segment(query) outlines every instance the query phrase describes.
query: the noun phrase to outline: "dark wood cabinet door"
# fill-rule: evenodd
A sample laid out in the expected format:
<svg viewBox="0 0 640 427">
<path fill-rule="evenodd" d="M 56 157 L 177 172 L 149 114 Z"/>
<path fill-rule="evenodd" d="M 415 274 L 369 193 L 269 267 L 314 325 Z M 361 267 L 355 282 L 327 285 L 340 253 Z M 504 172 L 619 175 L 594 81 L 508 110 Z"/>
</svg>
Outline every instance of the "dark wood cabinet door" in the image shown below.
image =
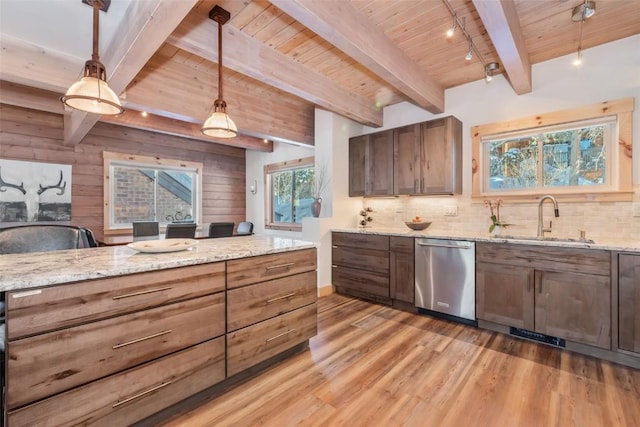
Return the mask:
<svg viewBox="0 0 640 427">
<path fill-rule="evenodd" d="M 378 196 L 393 195 L 393 130 L 389 130 L 369 135 L 369 139 L 367 149 L 365 178 L 366 188 L 365 195 L 374 196 Z"/>
<path fill-rule="evenodd" d="M 476 262 L 476 310 L 477 318 L 509 326 L 532 330 L 534 326 L 534 314 L 533 269 L 493 263 Z"/>
<path fill-rule="evenodd" d="M 579 273 L 536 270 L 535 275 L 535 331 L 541 333 L 607 349 L 611 349 L 611 286 L 610 277 Z"/>
<path fill-rule="evenodd" d="M 423 123 L 421 127 L 421 141 L 422 139 L 420 193 L 425 194 L 459 194 L 462 190 L 462 160 L 461 156 L 462 146 L 462 123 L 454 117 L 448 117 Z"/>
<path fill-rule="evenodd" d="M 390 296 L 392 299 L 414 304 L 415 294 L 415 277 L 414 238 L 392 236 L 390 239 Z"/>
<path fill-rule="evenodd" d="M 419 192 L 420 176 L 420 124 L 402 127 L 394 130 L 394 194 L 399 195 L 404 195 L 415 194 Z"/>
<path fill-rule="evenodd" d="M 351 138 L 349 141 L 349 196 L 352 197 L 365 195 L 365 173 L 366 163 L 365 161 L 368 135 Z"/>
<path fill-rule="evenodd" d="M 619 348 L 633 352 L 640 353 L 640 255 L 621 254 L 619 257 L 619 302 Z"/>
</svg>

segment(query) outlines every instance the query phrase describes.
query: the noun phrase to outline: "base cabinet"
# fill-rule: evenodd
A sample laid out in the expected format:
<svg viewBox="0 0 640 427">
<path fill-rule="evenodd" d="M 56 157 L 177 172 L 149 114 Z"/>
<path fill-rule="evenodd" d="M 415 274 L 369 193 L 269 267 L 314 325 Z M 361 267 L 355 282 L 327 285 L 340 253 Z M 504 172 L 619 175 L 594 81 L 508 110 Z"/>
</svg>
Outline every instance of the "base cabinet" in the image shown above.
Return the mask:
<svg viewBox="0 0 640 427">
<path fill-rule="evenodd" d="M 619 254 L 618 259 L 618 287 L 619 285 L 618 300 L 619 311 L 618 328 L 619 333 L 618 342 L 618 347 L 623 350 L 640 353 L 640 255 L 623 254 Z"/>
<path fill-rule="evenodd" d="M 605 349 L 611 349 L 611 299 L 610 256 L 608 252 L 586 249 L 557 248 L 477 243 L 476 248 L 476 312 L 479 319 L 529 330 Z"/>
<path fill-rule="evenodd" d="M 402 237 L 390 236 L 390 297 L 394 300 L 401 301 L 412 304 L 415 304 L 415 258 L 414 254 L 415 246 L 415 239 L 412 237 Z"/>
</svg>

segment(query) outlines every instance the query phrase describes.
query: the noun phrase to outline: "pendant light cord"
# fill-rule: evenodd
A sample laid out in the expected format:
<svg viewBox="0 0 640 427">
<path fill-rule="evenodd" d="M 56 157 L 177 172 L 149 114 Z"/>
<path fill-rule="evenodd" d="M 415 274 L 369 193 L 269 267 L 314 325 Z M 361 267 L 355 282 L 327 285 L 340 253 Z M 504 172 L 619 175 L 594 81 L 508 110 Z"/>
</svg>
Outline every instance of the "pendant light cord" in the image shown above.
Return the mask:
<svg viewBox="0 0 640 427">
<path fill-rule="evenodd" d="M 222 24 L 217 20 L 218 28 L 218 99 L 222 100 L 223 99 L 222 72 Z"/>
<path fill-rule="evenodd" d="M 92 61 L 99 61 L 99 53 L 98 55 L 99 47 L 99 13 L 101 1 L 99 0 L 93 0 L 92 5 L 93 3 L 93 42 Z"/>
</svg>

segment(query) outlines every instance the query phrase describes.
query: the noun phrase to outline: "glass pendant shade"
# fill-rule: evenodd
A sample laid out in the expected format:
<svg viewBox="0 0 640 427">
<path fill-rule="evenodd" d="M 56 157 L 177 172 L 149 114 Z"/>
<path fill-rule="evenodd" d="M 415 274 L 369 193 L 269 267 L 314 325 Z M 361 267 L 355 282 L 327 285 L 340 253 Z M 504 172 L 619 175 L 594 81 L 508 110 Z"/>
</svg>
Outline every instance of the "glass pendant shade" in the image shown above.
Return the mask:
<svg viewBox="0 0 640 427">
<path fill-rule="evenodd" d="M 64 104 L 72 108 L 86 112 L 104 115 L 116 115 L 124 112 L 118 97 L 108 85 L 105 81 L 95 77 L 85 76 L 71 86 L 62 98 Z"/>
<path fill-rule="evenodd" d="M 216 100 L 214 112 L 206 119 L 200 131 L 205 135 L 220 138 L 231 138 L 237 136 L 238 132 L 236 125 L 226 112 L 226 104 L 224 101 Z"/>
</svg>

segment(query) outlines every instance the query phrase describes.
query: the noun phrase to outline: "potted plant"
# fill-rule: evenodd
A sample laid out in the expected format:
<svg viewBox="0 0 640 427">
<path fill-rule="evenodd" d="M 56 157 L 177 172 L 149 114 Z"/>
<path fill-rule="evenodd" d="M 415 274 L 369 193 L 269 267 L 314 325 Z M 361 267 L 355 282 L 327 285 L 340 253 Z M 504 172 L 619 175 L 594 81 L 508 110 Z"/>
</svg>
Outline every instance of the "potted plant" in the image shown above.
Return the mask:
<svg viewBox="0 0 640 427">
<path fill-rule="evenodd" d="M 495 231 L 495 235 L 499 235 L 502 229 L 514 224 L 505 223 L 500 220 L 500 207 L 504 202 L 500 199 L 495 200 L 491 200 L 484 200 L 485 206 L 489 208 L 491 213 L 490 218 L 492 223 L 489 227 L 489 234 Z"/>
</svg>

